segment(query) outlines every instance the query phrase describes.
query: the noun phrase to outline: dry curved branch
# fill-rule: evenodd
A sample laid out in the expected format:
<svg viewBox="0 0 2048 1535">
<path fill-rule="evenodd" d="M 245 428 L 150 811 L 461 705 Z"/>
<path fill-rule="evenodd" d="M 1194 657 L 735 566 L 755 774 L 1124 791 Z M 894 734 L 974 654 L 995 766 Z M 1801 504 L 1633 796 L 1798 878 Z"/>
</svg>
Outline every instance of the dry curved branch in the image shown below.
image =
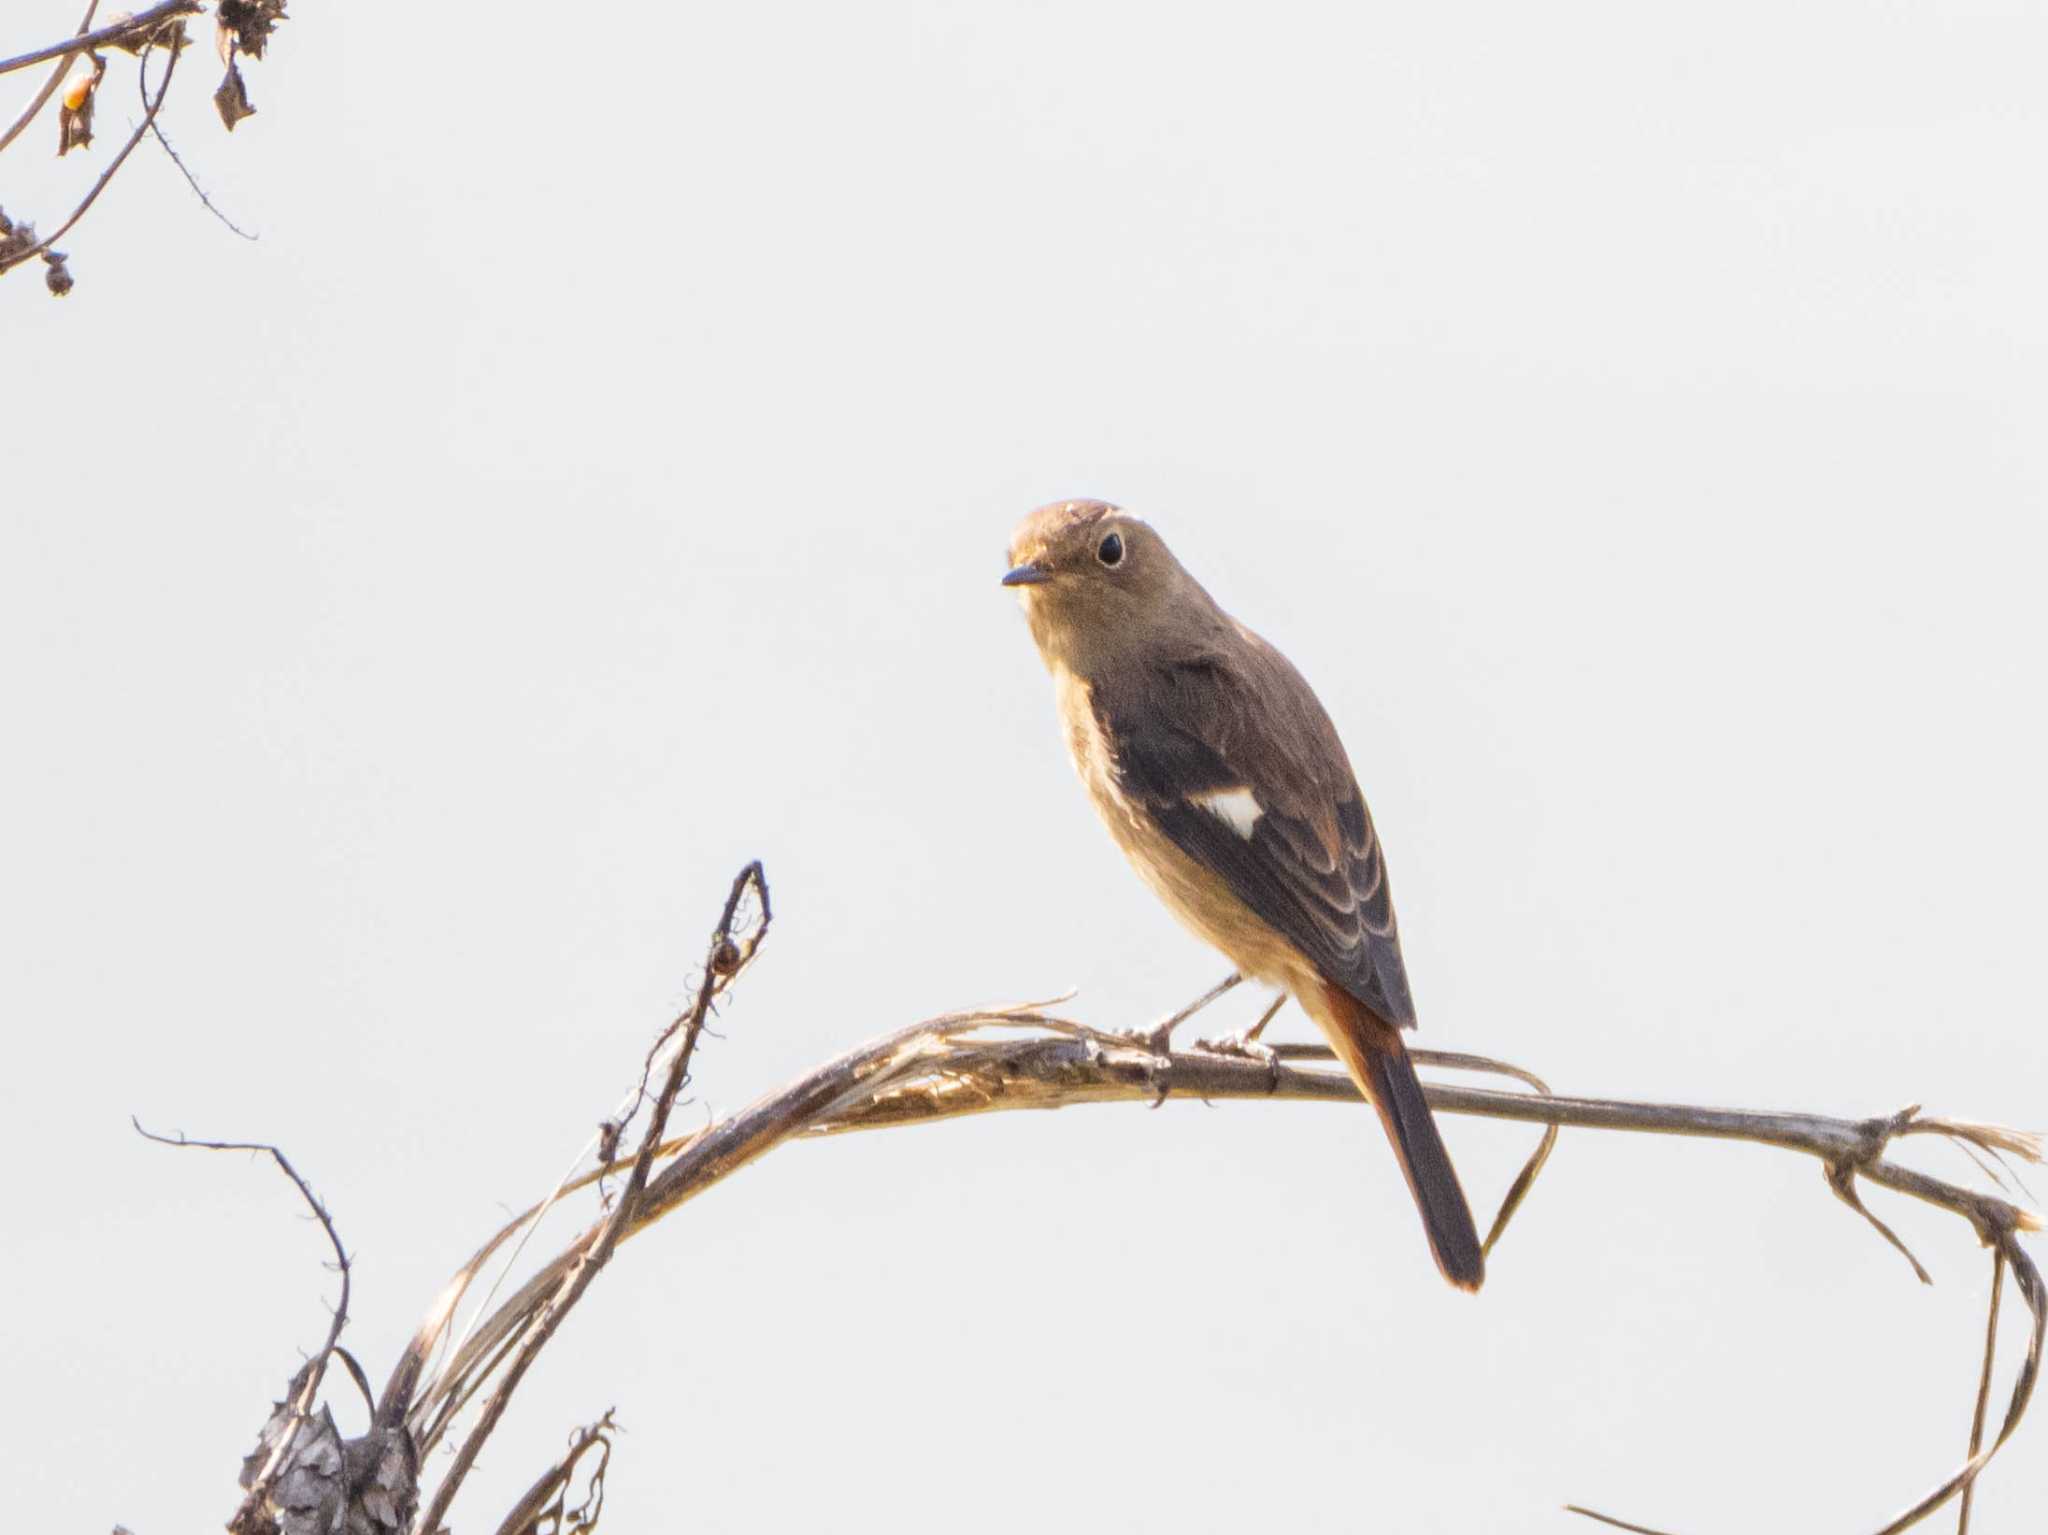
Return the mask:
<svg viewBox="0 0 2048 1535">
<path fill-rule="evenodd" d="M 1263 1055 L 1199 1048 L 1161 1053 L 1152 1046 L 1158 1032 L 1111 1033 L 1054 1014 L 1049 1003 L 973 1010 L 929 1019 L 856 1048 L 748 1107 L 685 1137 L 658 1139 L 659 1113 L 634 1158 L 600 1163 L 495 1234 L 457 1276 L 435 1307 L 384 1399 L 387 1407 L 399 1401 L 424 1453 L 446 1434 L 460 1410 L 510 1358 L 527 1359 L 540 1347 L 563 1286 L 594 1272 L 594 1259 L 786 1141 L 1020 1109 L 1056 1109 L 1087 1103 L 1157 1103 L 1163 1096 L 1355 1102 L 1356 1090 L 1320 1046 L 1281 1046 Z M 1750 1141 L 1812 1155 L 1853 1204 L 1860 1181 L 1885 1187 L 1963 1216 L 2010 1270 L 2033 1315 L 2032 1340 L 1999 1431 L 1987 1447 L 1974 1435 L 1969 1457 L 1959 1469 L 1885 1528 L 1884 1535 L 1907 1529 L 1965 1490 L 2018 1426 L 2038 1376 L 2048 1306 L 2038 1271 L 2016 1237 L 2042 1228 L 2039 1215 L 2001 1198 L 1930 1176 L 1885 1155 L 1893 1140 L 1930 1133 L 1991 1156 L 2041 1160 L 2040 1138 L 1997 1127 L 1919 1117 L 1917 1108 L 1866 1120 L 1498 1091 L 1432 1082 L 1424 1091 L 1437 1111 L 1544 1125 L 1545 1143 L 1510 1190 L 1490 1243 L 1525 1195 L 1559 1126 Z M 622 1172 L 647 1176 L 636 1195 L 624 1197 L 483 1321 L 414 1397 L 413 1389 L 461 1294 L 487 1258 L 544 1206 Z M 1443 1069 L 1505 1071 L 1542 1086 L 1517 1067 L 1457 1053 L 1415 1051 L 1418 1065 Z M 488 1431 L 485 1423 L 466 1437 L 466 1451 Z"/>
<path fill-rule="evenodd" d="M 264 1528 L 266 1523 L 256 1511 L 265 1507 L 282 1472 L 289 1465 L 302 1434 L 311 1423 L 328 1363 L 339 1353 L 339 1338 L 348 1321 L 351 1292 L 351 1262 L 328 1211 L 279 1147 L 266 1143 L 193 1140 L 182 1133 L 166 1135 L 150 1131 L 131 1116 L 132 1127 L 147 1140 L 176 1148 L 247 1152 L 266 1155 L 292 1183 L 328 1237 L 340 1278 L 340 1292 L 324 1344 L 297 1374 L 275 1421 L 276 1433 L 265 1432 L 265 1445 L 246 1470 L 244 1500 L 227 1527 L 231 1530 Z"/>
<path fill-rule="evenodd" d="M 1194 1098 L 1356 1102 L 1354 1085 L 1321 1046 L 1165 1048 L 1167 1030 L 1109 1033 L 1049 1011 L 1067 1000 L 948 1013 L 860 1045 L 740 1111 L 683 1137 L 666 1129 L 713 1007 L 756 956 L 772 918 L 765 876 L 756 862 L 736 876 L 714 931 L 691 1005 L 663 1032 L 622 1117 L 605 1123 L 598 1164 L 567 1180 L 485 1242 L 444 1289 L 388 1380 L 367 1435 L 343 1444 L 326 1410 L 311 1410 L 347 1310 L 347 1261 L 325 1212 L 276 1148 L 262 1146 L 292 1178 L 327 1228 L 343 1272 L 344 1292 L 327 1343 L 296 1380 L 247 1476 L 261 1486 L 292 1449 L 286 1429 L 313 1422 L 298 1459 L 319 1458 L 322 1510 L 360 1494 L 372 1528 L 435 1531 L 527 1370 L 620 1244 L 782 1143 L 1003 1111 Z M 2004 1198 L 1927 1175 L 1886 1155 L 1899 1138 L 1935 1134 L 1967 1151 L 2003 1187 L 1993 1162 L 2042 1161 L 2041 1137 L 1962 1120 L 1923 1117 L 1915 1107 L 1867 1120 L 1559 1096 L 1523 1069 L 1465 1053 L 1413 1051 L 1419 1066 L 1517 1076 L 1535 1091 L 1512 1092 L 1430 1082 L 1424 1092 L 1436 1111 L 1542 1125 L 1542 1142 L 1508 1191 L 1488 1242 L 1496 1241 L 1538 1174 L 1561 1127 L 1680 1135 L 1772 1145 L 1816 1157 L 1835 1190 L 1865 1215 L 1858 1188 L 1868 1182 L 1964 1217 L 1995 1256 L 1985 1355 L 1965 1462 L 1878 1533 L 1898 1535 L 1960 1495 L 1965 1532 L 1974 1481 L 2018 1428 L 2038 1380 L 2048 1324 L 2048 1290 L 2020 1235 L 2044 1229 L 2041 1216 Z M 466 1291 L 492 1257 L 558 1202 L 594 1186 L 601 1192 L 598 1217 L 430 1367 Z M 572 1438 L 570 1452 L 535 1483 L 501 1528 L 516 1531 L 590 1531 L 598 1518 L 611 1424 L 609 1415 Z M 1996 1434 L 1984 1442 L 2006 1271 L 2031 1314 L 2029 1343 Z M 476 1397 L 485 1403 L 420 1520 L 414 1521 L 417 1469 Z M 582 1506 L 566 1506 L 580 1461 L 597 1456 Z M 620 1157 L 617 1145 L 644 1106 L 648 1111 L 636 1150 Z M 1619 1529 L 1652 1529 L 1573 1505 L 1571 1510 Z"/>
</svg>

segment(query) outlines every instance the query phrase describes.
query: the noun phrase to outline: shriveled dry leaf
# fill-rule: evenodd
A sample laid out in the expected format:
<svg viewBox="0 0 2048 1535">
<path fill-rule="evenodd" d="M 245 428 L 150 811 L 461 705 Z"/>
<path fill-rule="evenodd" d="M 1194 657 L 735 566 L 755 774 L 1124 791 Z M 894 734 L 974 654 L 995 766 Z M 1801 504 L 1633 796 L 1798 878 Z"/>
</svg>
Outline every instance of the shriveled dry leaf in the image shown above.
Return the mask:
<svg viewBox="0 0 2048 1535">
<path fill-rule="evenodd" d="M 139 56 L 146 47 L 157 47 L 179 52 L 192 41 L 182 18 L 166 18 L 153 27 L 140 28 L 108 44 L 132 55 Z"/>
<path fill-rule="evenodd" d="M 237 64 L 231 60 L 223 79 L 212 98 L 225 127 L 231 132 L 239 121 L 254 114 L 256 110 L 250 102 L 243 78 Z"/>
<path fill-rule="evenodd" d="M 245 1506 L 231 1529 L 238 1535 L 395 1535 L 409 1526 L 418 1504 L 418 1455 L 410 1434 L 402 1426 L 371 1432 L 357 1439 L 343 1440 L 324 1405 L 305 1418 L 260 1504 Z M 293 1434 L 296 1403 L 305 1389 L 310 1363 L 296 1375 L 259 1435 L 258 1445 L 245 1460 L 239 1479 L 245 1489 L 254 1490 L 276 1453 Z"/>
<path fill-rule="evenodd" d="M 0 209 L 0 266 L 4 266 L 33 249 L 37 242 L 33 225 L 26 222 L 16 223 L 7 216 L 4 209 Z"/>
<path fill-rule="evenodd" d="M 286 19 L 286 0 L 221 0 L 217 10 L 217 24 L 224 38 L 231 38 L 236 48 L 252 57 L 263 57 L 269 34 L 278 23 Z"/>
<path fill-rule="evenodd" d="M 87 148 L 92 142 L 92 123 L 97 90 L 106 68 L 104 55 L 92 54 L 79 57 L 61 95 L 58 114 L 59 144 L 57 152 L 60 158 L 74 148 Z"/>
</svg>

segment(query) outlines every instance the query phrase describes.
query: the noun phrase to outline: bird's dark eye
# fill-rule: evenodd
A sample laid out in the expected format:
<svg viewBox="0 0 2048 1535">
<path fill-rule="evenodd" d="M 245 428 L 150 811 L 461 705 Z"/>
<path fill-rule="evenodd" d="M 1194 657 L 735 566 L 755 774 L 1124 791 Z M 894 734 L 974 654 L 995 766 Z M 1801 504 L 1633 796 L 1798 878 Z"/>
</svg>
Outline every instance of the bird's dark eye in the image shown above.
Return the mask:
<svg viewBox="0 0 2048 1535">
<path fill-rule="evenodd" d="M 1097 553 L 1098 560 L 1106 567 L 1114 567 L 1120 564 L 1124 557 L 1124 546 L 1120 534 L 1112 532 L 1104 537 L 1098 546 Z"/>
</svg>

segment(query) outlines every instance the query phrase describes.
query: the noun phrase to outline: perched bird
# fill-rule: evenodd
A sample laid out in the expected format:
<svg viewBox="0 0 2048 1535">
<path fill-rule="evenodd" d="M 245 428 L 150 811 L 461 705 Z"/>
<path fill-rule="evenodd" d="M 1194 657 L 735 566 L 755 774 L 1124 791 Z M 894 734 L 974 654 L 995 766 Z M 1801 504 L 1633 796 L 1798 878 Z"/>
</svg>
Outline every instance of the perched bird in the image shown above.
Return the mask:
<svg viewBox="0 0 2048 1535">
<path fill-rule="evenodd" d="M 1284 988 L 1313 1020 L 1378 1113 L 1417 1203 L 1437 1265 L 1453 1286 L 1476 1291 L 1484 1276 L 1482 1251 L 1469 1208 L 1399 1032 L 1415 1023 L 1381 847 L 1338 734 L 1306 681 L 1276 649 L 1220 609 L 1148 524 L 1105 502 L 1067 500 L 1035 510 L 1014 531 L 1002 584 L 1018 590 L 1033 638 L 1052 677 L 1070 752 L 1092 802 L 1132 865 L 1182 922 L 1226 955 L 1244 976 Z"/>
</svg>

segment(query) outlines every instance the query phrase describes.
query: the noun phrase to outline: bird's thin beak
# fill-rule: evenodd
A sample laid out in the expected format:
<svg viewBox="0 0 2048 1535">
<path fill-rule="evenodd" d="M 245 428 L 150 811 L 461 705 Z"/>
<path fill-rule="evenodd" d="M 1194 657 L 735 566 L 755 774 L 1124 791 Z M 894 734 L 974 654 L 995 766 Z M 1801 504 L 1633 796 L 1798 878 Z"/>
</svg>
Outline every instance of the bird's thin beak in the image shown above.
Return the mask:
<svg viewBox="0 0 2048 1535">
<path fill-rule="evenodd" d="M 1052 572 L 1040 564 L 1026 562 L 1011 569 L 1002 577 L 1001 584 L 1008 587 L 1044 584 L 1052 579 Z"/>
</svg>

